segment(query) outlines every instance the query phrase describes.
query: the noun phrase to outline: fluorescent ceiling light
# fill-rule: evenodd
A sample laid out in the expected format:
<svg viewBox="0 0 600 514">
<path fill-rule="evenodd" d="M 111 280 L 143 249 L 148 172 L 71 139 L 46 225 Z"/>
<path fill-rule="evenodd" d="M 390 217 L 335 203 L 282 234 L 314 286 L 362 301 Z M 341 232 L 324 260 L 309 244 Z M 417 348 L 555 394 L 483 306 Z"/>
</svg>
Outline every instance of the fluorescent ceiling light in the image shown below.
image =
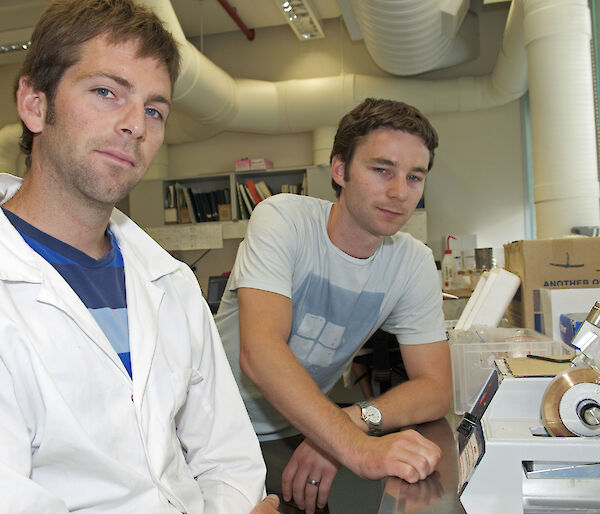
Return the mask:
<svg viewBox="0 0 600 514">
<path fill-rule="evenodd" d="M 14 42 L 0 45 L 0 53 L 10 53 L 12 52 L 28 50 L 29 46 L 31 45 L 31 41 L 24 41 L 20 42 Z"/>
<path fill-rule="evenodd" d="M 324 38 L 325 36 L 314 10 L 308 0 L 275 0 L 292 29 L 300 40 L 304 40 Z"/>
<path fill-rule="evenodd" d="M 27 50 L 31 44 L 30 38 L 34 28 L 25 28 L 16 30 L 0 32 L 0 53 L 4 54 L 9 53 Z"/>
</svg>

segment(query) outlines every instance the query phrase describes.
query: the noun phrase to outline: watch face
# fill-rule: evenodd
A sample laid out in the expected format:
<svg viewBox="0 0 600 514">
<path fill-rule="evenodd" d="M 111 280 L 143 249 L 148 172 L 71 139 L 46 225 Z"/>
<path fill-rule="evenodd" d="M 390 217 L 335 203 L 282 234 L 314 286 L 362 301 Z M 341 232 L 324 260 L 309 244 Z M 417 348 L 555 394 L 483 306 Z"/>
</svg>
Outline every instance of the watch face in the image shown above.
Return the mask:
<svg viewBox="0 0 600 514">
<path fill-rule="evenodd" d="M 381 417 L 381 412 L 376 408 L 372 406 L 369 406 L 365 408 L 365 420 L 371 423 L 375 424 L 379 424 L 381 421 L 382 415 Z"/>
</svg>

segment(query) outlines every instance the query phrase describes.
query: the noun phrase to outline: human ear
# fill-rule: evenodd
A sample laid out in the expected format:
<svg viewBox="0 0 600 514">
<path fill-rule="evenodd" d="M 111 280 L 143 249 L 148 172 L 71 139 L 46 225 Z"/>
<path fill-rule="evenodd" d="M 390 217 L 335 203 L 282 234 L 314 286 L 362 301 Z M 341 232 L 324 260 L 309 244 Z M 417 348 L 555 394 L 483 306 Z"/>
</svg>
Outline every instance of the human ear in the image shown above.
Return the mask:
<svg viewBox="0 0 600 514">
<path fill-rule="evenodd" d="M 42 132 L 45 123 L 47 108 L 47 101 L 45 93 L 36 90 L 27 75 L 19 78 L 16 96 L 17 111 L 21 119 L 27 128 L 34 134 Z"/>
<path fill-rule="evenodd" d="M 332 157 L 331 168 L 331 172 L 332 178 L 336 184 L 337 184 L 341 187 L 345 187 L 345 182 L 344 178 L 345 172 L 345 163 L 339 154 Z"/>
</svg>

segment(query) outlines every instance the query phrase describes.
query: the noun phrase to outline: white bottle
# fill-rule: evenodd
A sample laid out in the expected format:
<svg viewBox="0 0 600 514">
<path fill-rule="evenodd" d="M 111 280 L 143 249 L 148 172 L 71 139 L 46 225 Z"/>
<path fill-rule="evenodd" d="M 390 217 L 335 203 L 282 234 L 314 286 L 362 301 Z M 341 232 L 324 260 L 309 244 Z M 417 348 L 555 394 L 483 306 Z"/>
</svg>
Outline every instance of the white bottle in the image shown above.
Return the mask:
<svg viewBox="0 0 600 514">
<path fill-rule="evenodd" d="M 447 236 L 447 242 L 445 252 L 441 265 L 443 289 L 449 289 L 456 288 L 458 279 L 457 270 L 455 260 L 452 254 L 452 251 L 449 246 L 449 238 L 456 239 L 452 236 Z"/>
</svg>

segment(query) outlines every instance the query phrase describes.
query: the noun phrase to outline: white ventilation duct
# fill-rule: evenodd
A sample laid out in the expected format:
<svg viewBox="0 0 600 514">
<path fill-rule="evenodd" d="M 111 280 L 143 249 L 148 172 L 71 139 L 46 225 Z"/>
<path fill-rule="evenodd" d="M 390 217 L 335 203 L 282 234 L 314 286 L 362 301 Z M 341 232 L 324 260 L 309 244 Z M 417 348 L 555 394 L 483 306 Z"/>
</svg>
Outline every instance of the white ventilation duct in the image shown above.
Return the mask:
<svg viewBox="0 0 600 514">
<path fill-rule="evenodd" d="M 175 86 L 173 100 L 176 108 L 185 114 L 177 117 L 177 123 L 172 123 L 177 127 L 181 121 L 183 128 L 179 127 L 178 138 L 174 138 L 169 134 L 169 143 L 187 142 L 204 139 L 227 128 L 237 108 L 236 88 L 234 80 L 226 73 L 205 57 L 187 40 L 169 0 L 142 0 L 141 2 L 154 10 L 177 41 L 181 55 L 181 66 L 180 75 Z"/>
<path fill-rule="evenodd" d="M 326 126 L 318 128 L 313 131 L 313 164 L 317 165 L 322 164 L 329 164 L 331 151 L 337 130 L 337 126 Z"/>
<path fill-rule="evenodd" d="M 303 132 L 326 126 L 336 125 L 342 115 L 367 96 L 376 96 L 405 101 L 416 106 L 426 114 L 484 109 L 502 105 L 520 97 L 527 90 L 527 67 L 522 35 L 522 15 L 509 16 L 501 52 L 493 72 L 487 76 L 432 81 L 374 77 L 350 74 L 331 77 L 273 82 L 232 78 L 213 64 L 186 40 L 169 0 L 142 0 L 145 4 L 154 9 L 178 41 L 183 51 L 182 74 L 175 87 L 174 105 L 187 113 L 184 121 L 179 127 L 179 117 L 168 135 L 168 143 L 182 143 L 200 140 L 223 130 L 268 134 Z M 516 0 L 510 10 L 518 10 L 523 6 Z"/>
<path fill-rule="evenodd" d="M 570 233 L 572 226 L 598 226 L 600 219 L 599 192 L 595 128 L 593 86 L 590 44 L 591 34 L 590 14 L 587 0 L 524 0 L 524 31 L 529 67 L 530 106 L 534 173 L 534 199 L 536 206 L 537 238 L 557 237 Z"/>
<path fill-rule="evenodd" d="M 479 56 L 479 29 L 477 17 L 472 14 L 467 15 L 469 0 L 405 0 L 393 2 L 386 0 L 352 0 L 351 5 L 367 49 L 371 57 L 383 70 L 396 75 L 407 76 L 455 65 L 474 59 Z"/>
</svg>

